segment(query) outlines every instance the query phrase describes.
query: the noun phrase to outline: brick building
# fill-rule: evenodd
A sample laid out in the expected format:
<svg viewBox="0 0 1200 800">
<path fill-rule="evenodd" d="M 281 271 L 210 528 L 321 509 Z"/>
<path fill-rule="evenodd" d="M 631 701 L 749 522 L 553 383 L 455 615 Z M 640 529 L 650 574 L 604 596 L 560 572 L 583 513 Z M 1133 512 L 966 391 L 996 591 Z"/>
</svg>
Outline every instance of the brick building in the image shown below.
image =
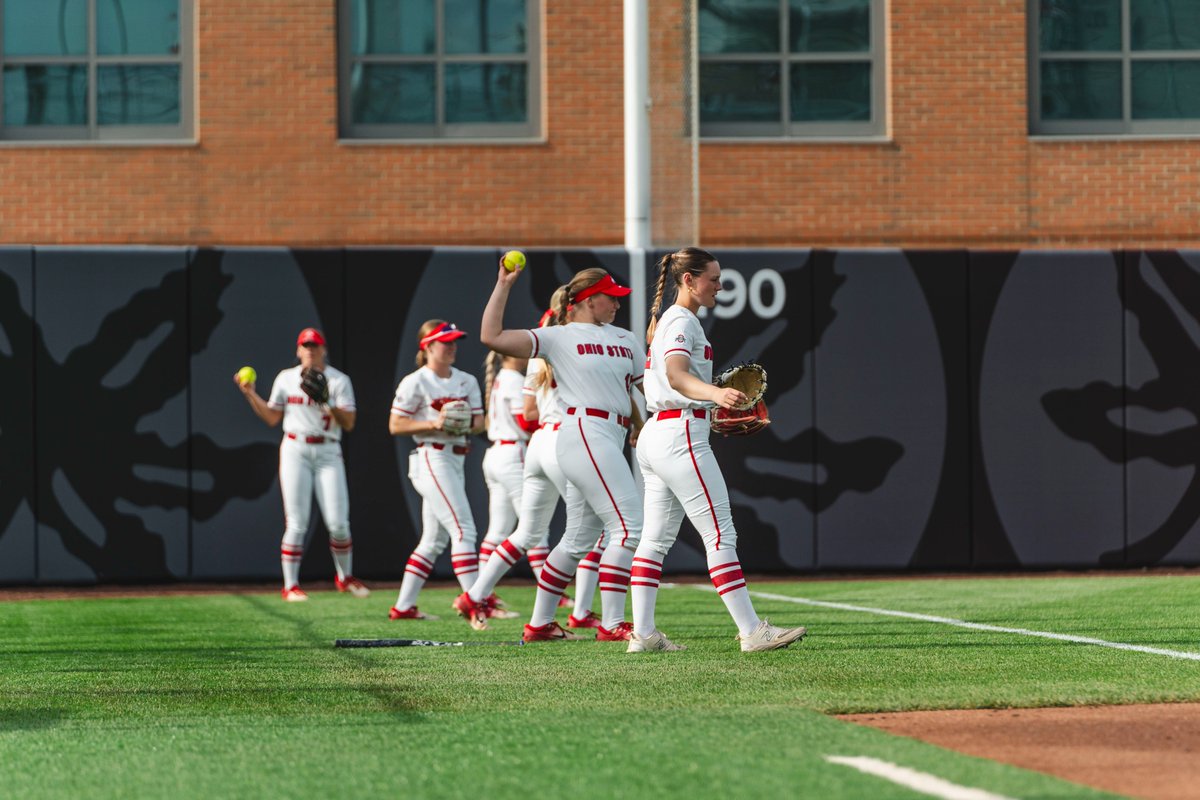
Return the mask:
<svg viewBox="0 0 1200 800">
<path fill-rule="evenodd" d="M 614 0 L 341 0 L 144 0 L 138 3 L 73 0 L 55 12 L 35 0 L 0 0 L 0 205 L 0 244 L 273 244 L 293 246 L 392 244 L 575 246 L 619 244 L 624 237 L 622 4 Z M 1200 244 L 1200 13 L 1192 2 L 1145 3 L 1133 0 L 698 0 L 701 241 L 708 246 L 1044 247 L 1186 247 Z M 661 156 L 655 207 L 664 208 L 689 171 L 683 52 L 691 40 L 689 3 L 654 0 L 651 10 L 657 156 Z"/>
</svg>

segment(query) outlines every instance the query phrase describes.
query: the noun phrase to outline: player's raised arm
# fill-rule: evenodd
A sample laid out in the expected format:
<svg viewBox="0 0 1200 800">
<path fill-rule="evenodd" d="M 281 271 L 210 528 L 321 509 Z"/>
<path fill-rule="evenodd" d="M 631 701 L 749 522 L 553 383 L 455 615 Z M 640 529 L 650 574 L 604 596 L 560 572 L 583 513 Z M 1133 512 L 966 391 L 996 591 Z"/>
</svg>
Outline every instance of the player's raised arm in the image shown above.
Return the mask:
<svg viewBox="0 0 1200 800">
<path fill-rule="evenodd" d="M 483 345 L 504 355 L 522 358 L 531 357 L 533 350 L 533 340 L 526 330 L 504 330 L 503 325 L 503 316 L 511 289 L 521 270 L 509 270 L 501 259 L 496 286 L 485 308 L 480 328 L 480 340 Z"/>
</svg>

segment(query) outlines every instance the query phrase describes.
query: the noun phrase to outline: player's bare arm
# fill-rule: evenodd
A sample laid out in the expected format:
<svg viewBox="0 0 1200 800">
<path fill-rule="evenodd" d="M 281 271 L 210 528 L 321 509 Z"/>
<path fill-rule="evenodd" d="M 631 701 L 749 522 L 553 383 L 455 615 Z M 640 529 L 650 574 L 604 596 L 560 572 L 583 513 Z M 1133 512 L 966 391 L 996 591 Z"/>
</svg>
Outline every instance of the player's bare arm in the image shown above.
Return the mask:
<svg viewBox="0 0 1200 800">
<path fill-rule="evenodd" d="M 419 420 L 393 413 L 389 418 L 389 433 L 394 436 L 419 434 L 442 430 L 443 422 L 441 417 L 434 420 Z"/>
<path fill-rule="evenodd" d="M 350 432 L 354 429 L 356 421 L 356 411 L 346 410 L 330 406 L 326 406 L 329 412 L 344 432 Z"/>
<path fill-rule="evenodd" d="M 472 422 L 470 430 L 468 431 L 466 435 L 478 435 L 483 433 L 486 431 L 487 427 L 484 416 L 481 414 L 472 415 Z"/>
<path fill-rule="evenodd" d="M 503 315 L 511 289 L 521 271 L 509 271 L 501 261 L 496 285 L 485 308 L 480 328 L 480 340 L 483 345 L 504 355 L 528 359 L 532 354 L 533 344 L 528 333 L 524 330 L 504 330 L 503 325 Z"/>
<path fill-rule="evenodd" d="M 272 409 L 257 393 L 255 382 L 241 383 L 235 373 L 234 382 L 246 398 L 255 414 L 269 426 L 274 427 L 280 423 L 283 417 L 283 410 Z"/>
<path fill-rule="evenodd" d="M 526 421 L 531 423 L 539 421 L 539 412 L 537 404 L 536 397 L 526 395 L 523 399 L 523 416 Z"/>
<path fill-rule="evenodd" d="M 672 389 L 693 400 L 713 402 L 724 408 L 732 408 L 748 399 L 743 393 L 733 388 L 721 388 L 707 383 L 693 375 L 688 369 L 690 358 L 682 353 L 666 357 L 665 366 L 668 382 Z"/>
</svg>

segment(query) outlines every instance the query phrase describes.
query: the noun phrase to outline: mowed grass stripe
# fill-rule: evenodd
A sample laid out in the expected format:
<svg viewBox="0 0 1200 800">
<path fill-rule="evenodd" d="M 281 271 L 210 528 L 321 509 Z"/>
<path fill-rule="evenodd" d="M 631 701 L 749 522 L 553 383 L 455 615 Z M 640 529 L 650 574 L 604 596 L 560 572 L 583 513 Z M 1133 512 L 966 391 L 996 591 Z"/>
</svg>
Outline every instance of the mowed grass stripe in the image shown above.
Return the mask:
<svg viewBox="0 0 1200 800">
<path fill-rule="evenodd" d="M 898 610 L 877 608 L 755 591 L 750 591 L 752 597 L 811 606 L 902 618 L 924 622 L 942 624 L 974 630 L 1028 636 L 1150 654 L 1190 660 L 1200 661 L 1200 652 L 1188 652 L 1108 641 L 1096 638 L 977 623 L 951 618 Z M 700 586 L 703 590 L 715 591 L 712 587 Z"/>
</svg>

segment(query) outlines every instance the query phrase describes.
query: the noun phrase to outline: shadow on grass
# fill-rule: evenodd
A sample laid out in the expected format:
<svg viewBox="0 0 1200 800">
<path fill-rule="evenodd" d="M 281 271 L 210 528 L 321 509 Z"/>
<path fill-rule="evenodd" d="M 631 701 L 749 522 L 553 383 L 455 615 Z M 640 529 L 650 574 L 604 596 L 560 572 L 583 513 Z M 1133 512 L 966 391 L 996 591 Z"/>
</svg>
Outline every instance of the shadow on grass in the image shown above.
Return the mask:
<svg viewBox="0 0 1200 800">
<path fill-rule="evenodd" d="M 334 648 L 328 637 L 318 632 L 313 620 L 288 614 L 278 607 L 279 600 L 253 595 L 239 595 L 238 599 L 261 613 L 293 628 L 301 639 L 314 648 L 327 649 L 344 662 L 368 674 L 374 673 L 378 679 L 356 689 L 373 699 L 384 713 L 388 713 L 406 722 L 414 723 L 424 721 L 423 713 L 415 710 L 419 705 L 419 699 L 397 684 L 388 685 L 394 678 L 370 662 L 366 651 Z"/>
<path fill-rule="evenodd" d="M 9 732 L 43 730 L 57 726 L 66 715 L 60 708 L 37 708 L 35 709 L 24 709 L 17 711 L 0 711 L 0 733 Z"/>
</svg>

